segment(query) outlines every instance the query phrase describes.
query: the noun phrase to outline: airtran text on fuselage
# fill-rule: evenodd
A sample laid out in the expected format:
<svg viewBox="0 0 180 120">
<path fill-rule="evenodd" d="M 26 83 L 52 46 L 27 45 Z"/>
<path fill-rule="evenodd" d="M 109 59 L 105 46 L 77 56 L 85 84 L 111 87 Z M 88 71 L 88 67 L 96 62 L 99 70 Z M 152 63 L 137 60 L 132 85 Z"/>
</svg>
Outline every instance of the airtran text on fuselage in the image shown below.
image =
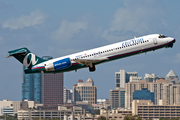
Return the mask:
<svg viewBox="0 0 180 120">
<path fill-rule="evenodd" d="M 122 43 L 122 47 L 125 46 L 136 43 L 139 43 L 145 40 L 142 38 L 138 38 L 140 39 L 134 39 L 126 41 Z"/>
</svg>

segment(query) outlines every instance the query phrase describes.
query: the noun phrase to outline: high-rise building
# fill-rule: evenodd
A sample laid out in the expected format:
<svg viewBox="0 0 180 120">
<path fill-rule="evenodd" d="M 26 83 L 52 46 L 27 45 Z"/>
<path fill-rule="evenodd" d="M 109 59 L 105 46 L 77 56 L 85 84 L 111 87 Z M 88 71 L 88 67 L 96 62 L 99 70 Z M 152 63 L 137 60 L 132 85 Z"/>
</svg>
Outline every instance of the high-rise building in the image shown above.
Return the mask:
<svg viewBox="0 0 180 120">
<path fill-rule="evenodd" d="M 63 104 L 63 91 L 64 87 L 62 86 L 64 86 L 63 81 L 63 73 L 55 73 L 57 74 L 51 73 L 43 73 L 42 76 L 42 89 L 43 87 L 42 94 L 42 102 L 45 107 L 57 107 L 59 103 L 60 104 Z"/>
<path fill-rule="evenodd" d="M 143 79 L 140 77 L 138 77 L 138 73 L 136 72 L 124 72 L 126 71 L 122 69 L 118 72 L 115 72 L 115 90 L 110 90 L 110 103 L 112 108 L 125 108 L 125 83 L 128 83 L 130 81 L 134 81 L 132 82 Z"/>
<path fill-rule="evenodd" d="M 27 98 L 27 100 L 38 101 L 41 103 L 42 103 L 42 82 L 41 73 L 25 74 L 24 72 L 23 76 L 22 89 L 22 101 L 26 100 Z M 23 72 L 26 68 L 25 65 L 24 67 L 23 65 Z"/>
<path fill-rule="evenodd" d="M 171 69 L 169 73 L 167 74 L 165 79 L 169 82 L 173 82 L 175 84 L 179 84 L 179 79 L 177 75 L 176 75 L 172 69 Z"/>
<path fill-rule="evenodd" d="M 40 73 L 25 74 L 24 71 L 26 69 L 27 69 L 24 65 L 23 68 L 23 75 L 22 90 L 22 101 L 26 100 L 27 98 L 27 100 L 38 101 L 41 103 L 42 103 L 42 74 Z M 45 60 L 49 60 L 53 58 L 49 56 L 43 56 L 42 58 Z"/>
<path fill-rule="evenodd" d="M 173 84 L 172 82 L 168 82 L 165 80 L 156 80 L 156 82 L 148 82 L 144 80 L 141 81 L 136 82 L 132 82 L 126 83 L 125 101 L 125 107 L 127 108 L 131 108 L 132 106 L 133 96 L 133 92 L 135 92 L 137 90 L 142 90 L 142 88 L 147 88 L 150 92 L 154 92 L 154 101 L 155 105 L 160 104 L 158 103 L 160 99 L 163 99 L 168 100 L 170 105 L 172 105 L 176 103 L 180 104 L 180 84 Z"/>
<path fill-rule="evenodd" d="M 162 79 L 166 79 L 164 77 L 156 76 L 156 74 L 155 73 L 151 74 L 146 73 L 144 79 L 145 80 L 148 82 L 156 82 L 156 80 Z"/>
<path fill-rule="evenodd" d="M 137 90 L 134 92 L 133 93 L 133 100 L 152 100 L 150 101 L 154 103 L 154 92 L 150 92 L 147 88 L 142 88 L 142 90 Z"/>
<path fill-rule="evenodd" d="M 136 72 L 125 72 L 125 70 L 121 69 L 123 70 L 118 71 L 120 72 L 115 72 L 115 88 L 121 88 L 119 87 L 125 88 L 125 83 L 128 83 L 130 80 L 130 76 L 138 76 L 138 73 Z"/>
<path fill-rule="evenodd" d="M 146 73 L 144 79 L 145 80 L 148 82 L 155 82 L 156 80 L 156 74 L 155 73 L 151 74 Z"/>
<path fill-rule="evenodd" d="M 110 103 L 112 108 L 125 108 L 125 88 L 121 88 L 114 90 L 110 90 Z"/>
<path fill-rule="evenodd" d="M 110 103 L 112 108 L 119 108 L 119 90 L 117 89 L 115 90 L 110 90 Z"/>
<path fill-rule="evenodd" d="M 88 103 L 92 104 L 96 104 L 97 102 L 97 86 L 94 86 L 94 81 L 90 78 L 86 81 L 86 84 L 85 82 L 84 84 L 82 80 L 78 80 L 78 81 L 77 85 L 74 85 L 73 88 L 73 101 L 88 101 Z"/>
<path fill-rule="evenodd" d="M 38 101 L 46 106 L 55 106 L 63 103 L 63 73 L 58 73 L 54 74 L 48 73 L 43 74 L 41 73 L 37 73 L 27 74 L 23 73 L 22 93 L 22 101 L 26 100 L 25 99 L 34 101 Z M 49 56 L 44 56 L 43 59 L 48 60 L 53 58 Z M 26 69 L 27 68 L 23 67 L 23 72 L 25 68 Z"/>
<path fill-rule="evenodd" d="M 64 98 L 63 102 L 66 103 L 71 103 L 72 101 L 72 97 L 73 91 L 70 89 L 66 89 L 68 88 L 64 87 Z"/>
</svg>

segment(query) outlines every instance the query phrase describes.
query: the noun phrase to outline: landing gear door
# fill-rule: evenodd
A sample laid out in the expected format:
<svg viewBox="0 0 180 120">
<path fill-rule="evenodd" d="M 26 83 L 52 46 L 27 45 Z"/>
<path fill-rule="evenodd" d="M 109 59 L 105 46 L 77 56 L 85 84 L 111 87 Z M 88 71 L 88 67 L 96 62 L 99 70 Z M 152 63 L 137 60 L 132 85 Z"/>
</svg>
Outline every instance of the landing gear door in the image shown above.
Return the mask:
<svg viewBox="0 0 180 120">
<path fill-rule="evenodd" d="M 153 38 L 153 42 L 155 46 L 157 43 L 157 39 L 155 38 Z"/>
</svg>

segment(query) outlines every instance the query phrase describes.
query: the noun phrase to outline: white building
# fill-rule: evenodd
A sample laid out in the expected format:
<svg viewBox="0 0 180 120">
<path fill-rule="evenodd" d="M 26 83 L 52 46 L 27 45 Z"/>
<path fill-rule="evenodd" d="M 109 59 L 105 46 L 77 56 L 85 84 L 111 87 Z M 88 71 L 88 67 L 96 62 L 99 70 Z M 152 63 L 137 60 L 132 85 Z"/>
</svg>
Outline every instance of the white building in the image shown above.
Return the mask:
<svg viewBox="0 0 180 120">
<path fill-rule="evenodd" d="M 78 81 L 77 85 L 74 85 L 73 88 L 73 101 L 88 101 L 88 103 L 92 104 L 96 104 L 97 102 L 97 86 L 94 86 L 94 81 L 90 78 L 85 82 L 87 83 L 83 83 L 83 82 L 82 80 L 78 80 Z M 79 82 L 80 81 L 82 82 Z"/>
<path fill-rule="evenodd" d="M 115 72 L 115 87 L 116 89 L 121 88 L 119 87 L 125 88 L 125 83 L 128 83 L 130 80 L 130 76 L 138 76 L 138 73 L 136 72 L 124 72 L 126 71 L 122 69 L 118 72 Z"/>
<path fill-rule="evenodd" d="M 137 81 L 142 80 L 142 77 L 134 76 L 130 76 L 130 82 L 139 82 Z"/>
<path fill-rule="evenodd" d="M 145 80 L 148 82 L 156 82 L 156 80 L 162 79 L 166 79 L 164 77 L 156 76 L 156 74 L 155 73 L 151 74 L 146 73 L 144 79 Z"/>
<path fill-rule="evenodd" d="M 18 113 L 16 112 L 20 109 L 27 109 L 28 107 L 28 103 L 24 101 L 16 101 L 2 100 L 4 101 L 0 101 L 0 107 L 3 108 L 13 108 L 14 115 L 16 113 Z"/>
<path fill-rule="evenodd" d="M 68 88 L 64 87 L 64 97 L 63 102 L 66 103 L 71 103 L 72 101 L 72 97 L 73 91 L 70 89 L 66 89 Z"/>
<path fill-rule="evenodd" d="M 0 107 L 0 116 L 5 115 L 3 114 L 12 115 L 13 117 L 14 113 L 14 108 L 12 107 L 6 106 L 8 107 Z"/>
<path fill-rule="evenodd" d="M 130 109 L 113 109 L 109 110 L 105 109 L 101 109 L 100 111 L 100 115 L 106 117 L 110 120 L 124 120 L 124 117 L 127 115 L 131 115 L 132 114 L 132 110 Z"/>
<path fill-rule="evenodd" d="M 22 109 L 27 110 L 28 108 L 32 108 L 37 106 L 35 105 L 39 103 L 39 102 L 24 100 L 26 101 L 16 101 L 2 100 L 4 101 L 0 101 L 0 105 L 1 111 L 0 113 L 3 114 L 4 114 L 8 113 L 12 115 L 16 113 L 17 113 L 18 110 Z"/>
<path fill-rule="evenodd" d="M 105 106 L 105 101 L 108 99 L 97 99 L 97 104 L 102 104 L 103 106 L 104 108 Z"/>
<path fill-rule="evenodd" d="M 160 118 L 160 117 L 162 118 L 166 118 L 168 119 L 180 117 L 180 104 L 169 105 L 168 102 L 169 104 L 168 100 L 159 100 L 159 103 L 161 104 L 156 105 L 152 104 L 154 103 L 150 101 L 152 100 L 133 100 L 132 105 L 132 113 L 133 115 L 137 115 L 141 117 L 141 118 L 145 120 L 146 119 L 156 119 L 156 120 Z"/>
<path fill-rule="evenodd" d="M 151 74 L 146 73 L 144 79 L 145 80 L 148 82 L 155 82 L 156 80 L 156 74 L 155 73 Z"/>
<path fill-rule="evenodd" d="M 30 120 L 34 118 L 38 118 L 36 117 L 40 118 L 49 119 L 60 118 L 60 115 L 62 120 L 66 114 L 66 118 L 67 116 L 76 115 L 83 115 L 83 111 L 82 107 L 77 106 L 73 106 L 73 108 L 71 109 L 66 108 L 68 107 L 62 106 L 58 106 L 58 110 L 35 110 L 31 109 L 27 110 L 18 110 L 18 120 Z"/>
</svg>

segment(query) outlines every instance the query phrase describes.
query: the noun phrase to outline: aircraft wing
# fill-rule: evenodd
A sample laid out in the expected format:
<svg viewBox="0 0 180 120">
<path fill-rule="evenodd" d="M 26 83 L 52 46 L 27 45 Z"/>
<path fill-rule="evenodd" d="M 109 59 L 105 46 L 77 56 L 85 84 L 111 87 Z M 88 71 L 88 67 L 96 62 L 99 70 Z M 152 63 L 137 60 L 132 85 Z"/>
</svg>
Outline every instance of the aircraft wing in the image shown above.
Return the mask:
<svg viewBox="0 0 180 120">
<path fill-rule="evenodd" d="M 82 64 L 88 66 L 92 66 L 93 63 L 96 63 L 106 60 L 110 59 L 106 57 L 102 58 L 98 58 L 92 59 L 80 59 L 72 60 L 80 64 Z"/>
</svg>

